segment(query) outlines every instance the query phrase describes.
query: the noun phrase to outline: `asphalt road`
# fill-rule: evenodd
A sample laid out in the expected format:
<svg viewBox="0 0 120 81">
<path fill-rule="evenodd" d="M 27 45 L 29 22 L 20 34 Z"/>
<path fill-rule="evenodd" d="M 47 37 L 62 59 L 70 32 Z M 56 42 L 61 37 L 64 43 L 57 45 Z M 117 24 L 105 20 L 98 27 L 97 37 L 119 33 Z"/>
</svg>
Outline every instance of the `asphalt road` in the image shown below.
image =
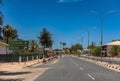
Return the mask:
<svg viewBox="0 0 120 81">
<path fill-rule="evenodd" d="M 51 63 L 45 64 L 38 66 L 36 66 L 40 68 L 43 67 L 51 67 L 51 69 L 50 69 L 45 72 L 34 81 L 120 81 L 120 73 L 107 69 L 95 64 L 85 61 L 79 59 L 71 56 L 66 56 L 62 57 L 56 64 L 49 64 Z"/>
</svg>

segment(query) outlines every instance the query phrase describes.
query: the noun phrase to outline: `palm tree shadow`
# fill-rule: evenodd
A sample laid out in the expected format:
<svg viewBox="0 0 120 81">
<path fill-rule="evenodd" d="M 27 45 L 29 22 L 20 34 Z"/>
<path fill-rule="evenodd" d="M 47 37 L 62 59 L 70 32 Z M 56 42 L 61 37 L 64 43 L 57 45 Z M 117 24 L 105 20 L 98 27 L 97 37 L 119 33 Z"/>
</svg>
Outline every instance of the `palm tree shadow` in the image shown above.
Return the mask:
<svg viewBox="0 0 120 81">
<path fill-rule="evenodd" d="M 10 76 L 15 75 L 19 75 L 31 73 L 32 72 L 25 71 L 27 72 L 10 72 L 4 71 L 0 71 L 0 77 L 2 75 L 6 76 L 9 75 Z M 0 79 L 0 81 L 1 81 L 1 80 Z"/>
<path fill-rule="evenodd" d="M 23 81 L 25 79 L 0 79 L 0 81 Z"/>
</svg>

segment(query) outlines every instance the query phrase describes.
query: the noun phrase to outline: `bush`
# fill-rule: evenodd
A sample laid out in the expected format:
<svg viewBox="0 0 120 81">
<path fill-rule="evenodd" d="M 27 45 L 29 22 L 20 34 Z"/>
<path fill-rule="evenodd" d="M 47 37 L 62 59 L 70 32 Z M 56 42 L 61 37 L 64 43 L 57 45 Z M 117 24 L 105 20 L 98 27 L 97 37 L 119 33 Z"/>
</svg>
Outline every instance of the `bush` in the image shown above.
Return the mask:
<svg viewBox="0 0 120 81">
<path fill-rule="evenodd" d="M 95 56 L 100 56 L 101 52 L 101 47 L 99 46 L 94 47 L 91 51 L 92 55 Z"/>
</svg>

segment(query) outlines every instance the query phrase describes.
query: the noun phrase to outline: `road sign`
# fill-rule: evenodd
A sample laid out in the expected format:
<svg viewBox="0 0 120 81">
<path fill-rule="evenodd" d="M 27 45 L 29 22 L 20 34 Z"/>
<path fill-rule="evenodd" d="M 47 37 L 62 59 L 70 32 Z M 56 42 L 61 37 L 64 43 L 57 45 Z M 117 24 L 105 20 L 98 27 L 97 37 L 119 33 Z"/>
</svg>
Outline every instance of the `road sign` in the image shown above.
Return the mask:
<svg viewBox="0 0 120 81">
<path fill-rule="evenodd" d="M 49 48 L 45 48 L 45 51 L 49 51 L 50 49 Z"/>
<path fill-rule="evenodd" d="M 29 41 L 10 41 L 9 44 L 9 49 L 12 50 L 21 50 L 28 49 Z"/>
</svg>

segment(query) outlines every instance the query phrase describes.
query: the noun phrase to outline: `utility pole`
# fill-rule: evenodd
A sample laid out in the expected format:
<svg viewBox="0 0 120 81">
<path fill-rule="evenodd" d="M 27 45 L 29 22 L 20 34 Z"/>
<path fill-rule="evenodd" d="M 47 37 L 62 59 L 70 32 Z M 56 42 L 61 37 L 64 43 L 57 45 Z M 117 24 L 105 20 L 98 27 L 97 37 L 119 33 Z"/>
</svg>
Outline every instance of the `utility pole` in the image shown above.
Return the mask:
<svg viewBox="0 0 120 81">
<path fill-rule="evenodd" d="M 101 14 L 93 10 L 91 10 L 87 11 L 95 14 L 99 16 L 100 18 L 101 30 L 101 37 L 100 35 L 101 40 L 100 38 L 101 51 L 100 58 L 101 56 L 101 63 L 102 61 L 102 55 L 103 57 L 102 52 L 103 40 L 103 26 L 104 16 L 115 12 L 118 12 L 120 10 L 113 10 L 106 12 L 101 15 Z"/>
</svg>

